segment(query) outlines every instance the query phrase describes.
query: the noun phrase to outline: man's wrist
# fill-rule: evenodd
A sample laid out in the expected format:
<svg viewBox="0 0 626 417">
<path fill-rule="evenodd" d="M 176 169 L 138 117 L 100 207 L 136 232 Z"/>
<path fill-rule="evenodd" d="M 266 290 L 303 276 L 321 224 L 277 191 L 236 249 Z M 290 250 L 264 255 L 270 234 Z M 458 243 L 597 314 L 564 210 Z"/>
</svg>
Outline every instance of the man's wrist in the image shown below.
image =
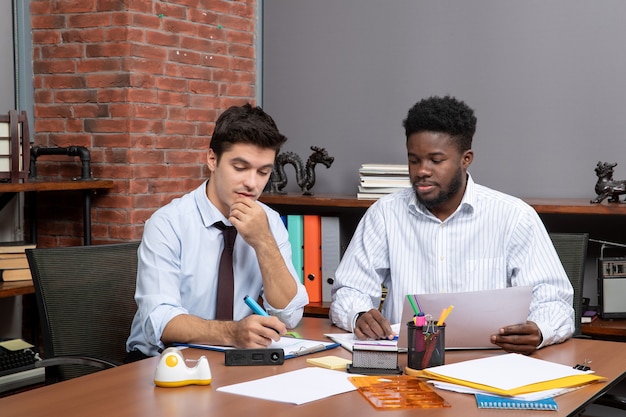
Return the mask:
<svg viewBox="0 0 626 417">
<path fill-rule="evenodd" d="M 354 320 L 352 324 L 352 329 L 353 333 L 355 328 L 356 328 L 356 324 L 358 320 L 361 316 L 362 315 L 366 313 L 366 311 L 361 311 L 356 314 Z"/>
</svg>

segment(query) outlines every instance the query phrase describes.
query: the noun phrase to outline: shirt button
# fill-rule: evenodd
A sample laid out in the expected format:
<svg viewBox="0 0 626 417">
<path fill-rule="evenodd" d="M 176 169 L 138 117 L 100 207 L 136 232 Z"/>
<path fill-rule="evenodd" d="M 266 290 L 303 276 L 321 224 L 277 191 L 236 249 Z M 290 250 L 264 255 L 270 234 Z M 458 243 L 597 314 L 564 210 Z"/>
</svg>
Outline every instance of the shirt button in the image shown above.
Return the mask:
<svg viewBox="0 0 626 417">
<path fill-rule="evenodd" d="M 443 261 L 445 260 L 445 256 L 440 256 L 440 260 Z"/>
</svg>

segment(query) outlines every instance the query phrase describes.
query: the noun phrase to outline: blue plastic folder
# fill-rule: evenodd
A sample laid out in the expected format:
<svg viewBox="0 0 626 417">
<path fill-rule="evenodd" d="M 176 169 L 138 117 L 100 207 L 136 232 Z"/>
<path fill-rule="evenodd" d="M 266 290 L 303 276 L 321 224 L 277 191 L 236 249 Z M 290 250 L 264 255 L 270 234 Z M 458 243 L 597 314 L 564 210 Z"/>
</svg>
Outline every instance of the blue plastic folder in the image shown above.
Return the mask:
<svg viewBox="0 0 626 417">
<path fill-rule="evenodd" d="M 341 346 L 337 343 L 318 341 L 316 340 L 289 338 L 291 337 L 283 337 L 277 342 L 272 342 L 268 348 L 271 349 L 283 349 L 285 359 L 289 359 L 309 354 L 331 349 Z M 174 346 L 186 347 L 218 351 L 224 351 L 232 349 L 234 347 L 196 344 L 178 343 L 173 343 Z"/>
</svg>

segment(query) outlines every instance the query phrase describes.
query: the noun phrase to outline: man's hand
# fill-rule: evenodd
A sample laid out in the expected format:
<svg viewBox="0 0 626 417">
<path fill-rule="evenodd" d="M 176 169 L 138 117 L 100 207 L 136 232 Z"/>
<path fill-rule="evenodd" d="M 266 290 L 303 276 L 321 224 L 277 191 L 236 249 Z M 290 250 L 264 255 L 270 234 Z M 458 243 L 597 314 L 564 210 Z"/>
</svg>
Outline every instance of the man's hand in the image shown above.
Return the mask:
<svg viewBox="0 0 626 417">
<path fill-rule="evenodd" d="M 272 316 L 268 317 L 257 315 L 251 315 L 233 324 L 234 325 L 232 337 L 234 341 L 234 346 L 241 348 L 265 348 L 269 346 L 272 341 L 278 341 L 283 334 L 284 336 L 287 332 L 286 326 L 276 317 Z"/>
<path fill-rule="evenodd" d="M 266 213 L 256 200 L 246 197 L 238 197 L 231 206 L 229 219 L 236 228 L 238 232 L 247 243 L 255 249 L 263 242 L 269 238 L 271 243 L 275 241 L 269 227 Z"/>
<path fill-rule="evenodd" d="M 372 309 L 360 315 L 355 324 L 354 333 L 357 338 L 361 340 L 367 340 L 392 339 L 395 335 L 388 320 L 382 316 L 382 314 L 376 309 Z"/>
<path fill-rule="evenodd" d="M 520 324 L 503 327 L 499 331 L 499 333 L 491 336 L 491 341 L 492 343 L 501 347 L 507 352 L 521 353 L 526 355 L 533 353 L 542 340 L 542 335 L 540 330 L 534 322 L 529 321 L 524 324 Z"/>
</svg>

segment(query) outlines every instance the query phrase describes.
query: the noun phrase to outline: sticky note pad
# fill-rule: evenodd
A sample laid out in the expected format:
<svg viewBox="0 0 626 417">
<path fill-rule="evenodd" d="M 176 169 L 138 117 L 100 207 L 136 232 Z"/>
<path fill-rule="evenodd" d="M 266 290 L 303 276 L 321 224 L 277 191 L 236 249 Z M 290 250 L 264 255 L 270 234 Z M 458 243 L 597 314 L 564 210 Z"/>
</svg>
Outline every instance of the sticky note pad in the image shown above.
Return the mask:
<svg viewBox="0 0 626 417">
<path fill-rule="evenodd" d="M 314 358 L 309 358 L 305 361 L 309 364 L 329 369 L 338 370 L 345 370 L 348 364 L 351 364 L 351 360 L 342 358 L 337 356 L 326 356 L 322 357 Z"/>
<path fill-rule="evenodd" d="M 20 339 L 12 339 L 14 340 L 9 340 L 1 342 L 0 341 L 0 346 L 10 351 L 14 351 L 21 350 L 34 347 L 33 345 Z"/>
</svg>

